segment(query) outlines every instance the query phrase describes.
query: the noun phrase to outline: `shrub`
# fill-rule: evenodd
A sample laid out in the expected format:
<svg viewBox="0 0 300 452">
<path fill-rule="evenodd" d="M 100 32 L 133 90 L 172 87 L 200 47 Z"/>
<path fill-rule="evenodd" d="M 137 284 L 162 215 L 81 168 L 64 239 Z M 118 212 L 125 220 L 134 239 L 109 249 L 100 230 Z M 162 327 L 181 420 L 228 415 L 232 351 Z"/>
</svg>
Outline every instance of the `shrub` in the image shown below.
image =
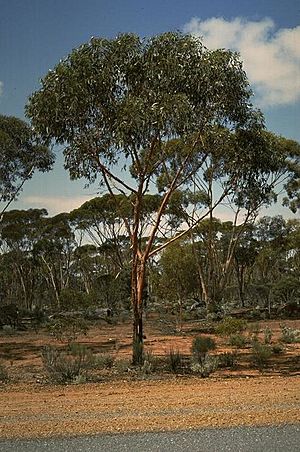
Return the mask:
<svg viewBox="0 0 300 452">
<path fill-rule="evenodd" d="M 144 375 L 148 375 L 152 373 L 154 369 L 153 368 L 152 362 L 145 357 L 144 362 L 140 369 L 141 369 L 141 374 Z"/>
<path fill-rule="evenodd" d="M 9 380 L 9 377 L 7 369 L 5 365 L 1 363 L 0 364 L 0 382 L 5 382 Z"/>
<path fill-rule="evenodd" d="M 122 373 L 120 374 L 127 372 L 130 368 L 131 364 L 129 360 L 125 359 L 119 359 L 115 361 L 114 366 L 115 369 L 117 373 Z"/>
<path fill-rule="evenodd" d="M 87 349 L 87 348 L 79 344 L 70 344 L 69 349 L 67 350 L 60 350 L 55 347 L 49 346 L 45 347 L 42 353 L 42 358 L 43 364 L 51 380 L 57 383 L 78 382 L 82 382 L 86 377 L 88 369 L 93 368 L 93 358 L 91 353 Z"/>
<path fill-rule="evenodd" d="M 294 343 L 299 341 L 299 331 L 289 327 L 283 324 L 284 325 L 280 325 L 281 329 L 281 336 L 280 340 L 285 343 Z"/>
<path fill-rule="evenodd" d="M 246 346 L 247 342 L 246 337 L 240 334 L 234 334 L 229 337 L 229 342 L 228 340 L 229 345 L 233 346 L 237 348 L 243 348 Z"/>
<path fill-rule="evenodd" d="M 236 367 L 237 363 L 237 356 L 236 352 L 225 352 L 225 353 L 218 355 L 218 366 L 221 368 L 232 368 Z"/>
<path fill-rule="evenodd" d="M 266 344 L 270 344 L 272 339 L 273 333 L 273 331 L 268 327 L 266 327 L 264 331 L 264 343 Z"/>
<path fill-rule="evenodd" d="M 195 361 L 191 363 L 191 370 L 196 373 L 200 375 L 203 379 L 207 377 L 218 368 L 218 359 L 217 357 L 206 354 L 201 360 L 201 362 L 195 362 Z"/>
<path fill-rule="evenodd" d="M 219 324 L 216 329 L 217 334 L 224 336 L 231 336 L 231 335 L 240 333 L 245 330 L 247 326 L 247 322 L 245 320 L 232 318 L 231 317 L 227 317 L 221 322 Z"/>
<path fill-rule="evenodd" d="M 252 322 L 254 323 L 250 323 L 249 328 L 249 332 L 252 336 L 252 334 L 257 335 L 259 334 L 260 330 L 260 326 L 259 322 Z"/>
<path fill-rule="evenodd" d="M 191 367 L 192 371 L 198 373 L 202 377 L 208 377 L 211 373 L 217 369 L 218 365 L 218 361 L 216 357 L 211 357 L 208 353 L 216 348 L 216 343 L 212 338 L 205 336 L 199 336 L 194 338 L 191 349 L 192 354 L 192 358 Z"/>
<path fill-rule="evenodd" d="M 147 351 L 144 356 L 144 365 L 146 361 L 150 366 L 152 372 L 154 372 L 158 370 L 159 366 L 159 361 L 157 357 L 150 351 Z"/>
<path fill-rule="evenodd" d="M 272 348 L 272 352 L 277 355 L 279 354 L 283 354 L 285 350 L 283 346 L 280 344 L 274 344 Z"/>
<path fill-rule="evenodd" d="M 175 351 L 171 348 L 168 353 L 167 356 L 167 364 L 168 370 L 169 370 L 174 373 L 176 373 L 182 368 L 183 362 L 183 357 L 181 353 L 177 350 Z"/>
<path fill-rule="evenodd" d="M 215 341 L 211 338 L 206 336 L 199 336 L 195 338 L 194 338 L 191 349 L 194 361 L 199 363 L 200 362 L 204 359 L 208 352 L 215 349 L 216 345 Z"/>
<path fill-rule="evenodd" d="M 112 355 L 108 354 L 99 354 L 101 355 L 97 355 L 94 359 L 93 367 L 99 369 L 108 369 L 112 368 L 115 361 L 115 359 Z"/>
<path fill-rule="evenodd" d="M 69 317 L 65 318 L 61 318 L 53 320 L 48 326 L 48 329 L 51 335 L 55 336 L 55 339 L 62 342 L 65 341 L 70 344 L 76 340 L 79 335 L 86 335 L 88 330 L 88 324 L 84 319 L 76 317 Z"/>
<path fill-rule="evenodd" d="M 269 345 L 263 344 L 257 341 L 254 341 L 252 347 L 252 359 L 255 365 L 261 370 L 265 367 L 266 367 L 271 356 L 272 352 L 271 348 Z"/>
</svg>

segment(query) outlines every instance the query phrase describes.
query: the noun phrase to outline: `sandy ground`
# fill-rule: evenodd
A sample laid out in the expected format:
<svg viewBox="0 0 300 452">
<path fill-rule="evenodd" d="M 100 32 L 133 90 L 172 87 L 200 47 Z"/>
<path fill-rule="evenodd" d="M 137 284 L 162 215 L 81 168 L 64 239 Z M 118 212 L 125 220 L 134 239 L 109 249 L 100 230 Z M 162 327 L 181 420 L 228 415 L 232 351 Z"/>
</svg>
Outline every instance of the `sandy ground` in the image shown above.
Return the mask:
<svg viewBox="0 0 300 452">
<path fill-rule="evenodd" d="M 222 380 L 211 378 L 206 380 L 195 378 L 178 378 L 173 380 L 149 382 L 145 381 L 90 384 L 53 387 L 32 387 L 17 385 L 3 389 L 0 393 L 0 438 L 17 438 L 44 437 L 101 433 L 144 431 L 159 431 L 189 429 L 204 427 L 216 427 L 260 425 L 300 424 L 300 379 L 296 377 L 263 377 Z"/>
</svg>

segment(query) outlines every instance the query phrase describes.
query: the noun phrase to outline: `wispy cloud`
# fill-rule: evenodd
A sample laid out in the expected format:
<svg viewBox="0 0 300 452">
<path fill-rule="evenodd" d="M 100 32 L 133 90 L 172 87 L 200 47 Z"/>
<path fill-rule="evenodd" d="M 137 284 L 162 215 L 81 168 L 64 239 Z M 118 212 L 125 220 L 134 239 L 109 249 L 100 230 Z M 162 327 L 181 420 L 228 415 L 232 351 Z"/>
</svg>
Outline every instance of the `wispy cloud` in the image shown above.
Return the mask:
<svg viewBox="0 0 300 452">
<path fill-rule="evenodd" d="M 0 81 L 0 97 L 2 95 L 3 91 L 3 83 L 4 82 Z"/>
<path fill-rule="evenodd" d="M 184 26 L 184 31 L 203 38 L 203 42 L 209 49 L 222 48 L 229 48 L 239 52 L 249 79 L 261 105 L 266 107 L 293 103 L 300 99 L 300 26 L 293 28 L 287 28 L 276 30 L 274 22 L 267 18 L 258 22 L 248 21 L 242 18 L 236 18 L 230 21 L 222 18 L 212 18 L 204 21 L 194 18 Z"/>
<path fill-rule="evenodd" d="M 74 209 L 79 207 L 85 202 L 95 196 L 84 196 L 70 197 L 62 196 L 58 197 L 54 196 L 53 197 L 43 196 L 25 196 L 22 200 L 22 204 L 27 208 L 46 208 L 50 216 L 51 215 L 55 215 L 62 212 L 69 212 Z"/>
</svg>

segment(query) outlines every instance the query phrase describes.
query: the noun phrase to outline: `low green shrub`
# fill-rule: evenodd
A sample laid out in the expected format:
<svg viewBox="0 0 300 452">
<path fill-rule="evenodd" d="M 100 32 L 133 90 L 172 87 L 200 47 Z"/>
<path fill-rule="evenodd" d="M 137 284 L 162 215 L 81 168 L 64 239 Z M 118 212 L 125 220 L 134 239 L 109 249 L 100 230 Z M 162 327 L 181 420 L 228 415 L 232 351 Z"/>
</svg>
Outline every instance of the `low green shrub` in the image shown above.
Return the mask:
<svg viewBox="0 0 300 452">
<path fill-rule="evenodd" d="M 218 360 L 216 357 L 208 355 L 210 351 L 215 350 L 216 346 L 215 340 L 207 336 L 199 336 L 193 339 L 191 350 L 192 355 L 191 362 L 191 370 L 199 375 L 203 378 L 207 377 L 218 368 Z"/>
<path fill-rule="evenodd" d="M 183 357 L 179 350 L 175 350 L 171 348 L 167 354 L 166 356 L 167 366 L 168 370 L 174 373 L 178 373 L 182 367 L 183 365 Z"/>
<path fill-rule="evenodd" d="M 109 369 L 113 367 L 115 360 L 114 356 L 113 356 L 109 354 L 103 354 L 105 353 L 97 355 L 94 359 L 93 366 L 96 369 Z"/>
<path fill-rule="evenodd" d="M 130 360 L 124 359 L 119 359 L 115 361 L 114 366 L 116 373 L 121 374 L 128 372 L 131 367 L 131 363 Z"/>
<path fill-rule="evenodd" d="M 92 368 L 94 364 L 94 360 L 90 351 L 82 345 L 78 344 L 70 344 L 68 350 L 61 350 L 52 346 L 46 346 L 42 353 L 42 360 L 44 367 L 48 374 L 51 380 L 57 383 L 64 383 L 73 382 L 71 383 L 81 382 L 86 379 L 88 370 Z"/>
<path fill-rule="evenodd" d="M 230 335 L 228 342 L 230 346 L 231 346 L 235 347 L 239 349 L 243 348 L 247 345 L 247 341 L 246 337 L 240 334 L 232 334 L 234 335 Z"/>
<path fill-rule="evenodd" d="M 232 318 L 231 317 L 227 317 L 221 322 L 219 324 L 216 329 L 216 333 L 223 336 L 229 336 L 240 333 L 245 330 L 247 326 L 247 322 L 245 320 Z"/>
<path fill-rule="evenodd" d="M 235 352 L 225 352 L 225 353 L 218 355 L 218 366 L 221 368 L 235 368 L 237 365 L 237 353 Z"/>
<path fill-rule="evenodd" d="M 147 353 L 144 358 L 144 362 L 140 369 L 142 376 L 146 376 L 154 372 L 154 360 L 151 354 Z"/>
<path fill-rule="evenodd" d="M 274 344 L 272 347 L 272 352 L 277 355 L 282 354 L 283 354 L 285 350 L 283 346 L 284 345 L 278 344 Z"/>
<path fill-rule="evenodd" d="M 261 370 L 266 367 L 267 367 L 268 363 L 269 360 L 272 354 L 272 350 L 270 346 L 262 343 L 258 341 L 254 341 L 252 345 L 252 360 L 255 365 Z"/>
<path fill-rule="evenodd" d="M 199 336 L 193 339 L 191 350 L 194 362 L 200 362 L 204 359 L 208 352 L 215 349 L 216 345 L 215 340 L 208 336 Z"/>
<path fill-rule="evenodd" d="M 281 336 L 280 338 L 281 342 L 290 344 L 293 343 L 299 342 L 300 338 L 299 331 L 295 329 L 288 327 L 284 324 L 282 324 L 281 326 L 280 324 L 281 332 Z"/>
<path fill-rule="evenodd" d="M 3 383 L 8 381 L 9 380 L 9 376 L 6 366 L 4 364 L 0 363 L 0 382 L 4 382 Z"/>
<path fill-rule="evenodd" d="M 151 368 L 151 372 L 155 372 L 159 369 L 160 365 L 158 357 L 155 356 L 152 352 L 153 351 L 146 351 L 144 357 L 144 365 L 146 361 Z"/>
<path fill-rule="evenodd" d="M 218 368 L 218 359 L 217 357 L 206 354 L 205 357 L 202 358 L 200 362 L 192 361 L 191 364 L 191 370 L 196 373 L 200 375 L 202 378 L 206 378 Z"/>
<path fill-rule="evenodd" d="M 259 322 L 253 322 L 249 324 L 249 331 L 250 335 L 258 335 L 261 329 L 260 324 Z"/>
<path fill-rule="evenodd" d="M 266 327 L 264 331 L 264 343 L 268 345 L 269 344 L 271 343 L 273 335 L 273 330 L 268 327 Z"/>
<path fill-rule="evenodd" d="M 78 336 L 82 335 L 86 335 L 88 331 L 88 324 L 86 320 L 82 318 L 76 317 L 68 317 L 66 318 L 60 318 L 52 320 L 48 325 L 48 330 L 51 335 L 55 337 L 55 339 L 61 342 L 66 342 L 69 344 L 73 343 L 77 338 Z"/>
</svg>

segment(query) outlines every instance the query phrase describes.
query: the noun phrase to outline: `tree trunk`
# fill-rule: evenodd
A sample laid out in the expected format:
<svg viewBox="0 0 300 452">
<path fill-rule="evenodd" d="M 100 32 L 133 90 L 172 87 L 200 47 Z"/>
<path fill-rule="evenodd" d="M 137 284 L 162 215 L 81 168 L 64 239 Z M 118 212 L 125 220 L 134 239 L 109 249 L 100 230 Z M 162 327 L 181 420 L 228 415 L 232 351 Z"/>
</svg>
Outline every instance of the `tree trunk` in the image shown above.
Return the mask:
<svg viewBox="0 0 300 452">
<path fill-rule="evenodd" d="M 142 260 L 142 262 L 136 258 L 132 268 L 132 275 L 131 279 L 132 283 L 131 294 L 132 299 L 133 315 L 133 348 L 132 361 L 134 365 L 139 365 L 143 363 L 143 341 L 144 337 L 143 330 L 143 292 L 145 281 L 145 264 Z"/>
</svg>

